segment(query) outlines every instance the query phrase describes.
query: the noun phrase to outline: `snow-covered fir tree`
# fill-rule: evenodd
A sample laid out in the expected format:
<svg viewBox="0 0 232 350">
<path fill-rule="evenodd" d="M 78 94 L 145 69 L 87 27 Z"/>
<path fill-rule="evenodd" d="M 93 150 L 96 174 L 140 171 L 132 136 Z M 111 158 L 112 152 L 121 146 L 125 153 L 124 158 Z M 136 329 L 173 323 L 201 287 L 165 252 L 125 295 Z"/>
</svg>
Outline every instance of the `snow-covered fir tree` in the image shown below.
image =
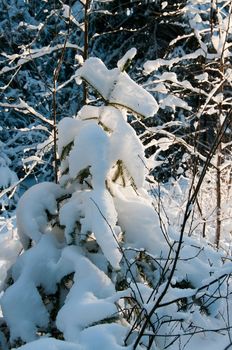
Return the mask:
<svg viewBox="0 0 232 350">
<path fill-rule="evenodd" d="M 83 79 L 92 89 L 92 96 L 97 93 L 98 98 L 81 108 L 76 117 L 62 119 L 58 126 L 58 151 L 61 162 L 59 184 L 46 182 L 33 186 L 21 197 L 17 209 L 17 229 L 24 250 L 8 273 L 1 301 L 2 312 L 0 340 L 3 350 L 18 348 L 22 350 L 53 349 L 72 350 L 167 349 L 191 349 L 195 346 L 203 348 L 210 338 L 204 335 L 213 330 L 212 344 L 228 344 L 230 340 L 230 326 L 228 322 L 230 309 L 229 296 L 232 290 L 229 283 L 232 264 L 223 255 L 216 252 L 203 241 L 199 244 L 194 240 L 184 235 L 186 224 L 184 220 L 178 225 L 172 226 L 150 195 L 150 184 L 145 180 L 149 170 L 144 153 L 144 147 L 133 129 L 126 120 L 132 115 L 142 119 L 155 114 L 159 107 L 153 97 L 129 77 L 124 68 L 137 52 L 132 48 L 118 63 L 117 68 L 109 70 L 99 58 L 89 58 L 75 74 L 78 85 Z M 172 207 L 172 216 L 178 215 Z M 153 182 L 153 191 L 157 185 Z"/>
<path fill-rule="evenodd" d="M 0 282 L 0 350 L 20 349 L 25 350 L 84 350 L 113 349 L 191 350 L 195 349 L 226 350 L 231 348 L 231 184 L 231 71 L 232 3 L 226 0 L 143 1 L 139 2 L 88 0 L 84 1 L 2 0 L 0 4 Z M 57 184 L 50 182 L 57 174 L 59 179 Z M 136 84 L 133 79 L 150 92 L 152 96 Z M 129 52 L 117 63 L 118 59 L 130 48 Z M 13 211 L 17 205 L 17 220 Z M 30 188 L 33 182 L 41 183 Z M 27 188 L 19 203 L 18 199 Z"/>
</svg>

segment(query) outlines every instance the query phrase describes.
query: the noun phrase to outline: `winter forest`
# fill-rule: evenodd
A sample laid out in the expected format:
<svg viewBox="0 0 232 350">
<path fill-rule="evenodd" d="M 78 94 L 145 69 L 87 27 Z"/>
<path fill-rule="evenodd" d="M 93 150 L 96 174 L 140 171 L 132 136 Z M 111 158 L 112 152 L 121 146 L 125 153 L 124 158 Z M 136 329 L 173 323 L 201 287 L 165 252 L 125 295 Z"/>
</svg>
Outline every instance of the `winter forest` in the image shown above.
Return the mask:
<svg viewBox="0 0 232 350">
<path fill-rule="evenodd" d="M 0 350 L 227 350 L 232 350 L 232 46 L 232 0 L 38 0 L 0 0 Z"/>
</svg>

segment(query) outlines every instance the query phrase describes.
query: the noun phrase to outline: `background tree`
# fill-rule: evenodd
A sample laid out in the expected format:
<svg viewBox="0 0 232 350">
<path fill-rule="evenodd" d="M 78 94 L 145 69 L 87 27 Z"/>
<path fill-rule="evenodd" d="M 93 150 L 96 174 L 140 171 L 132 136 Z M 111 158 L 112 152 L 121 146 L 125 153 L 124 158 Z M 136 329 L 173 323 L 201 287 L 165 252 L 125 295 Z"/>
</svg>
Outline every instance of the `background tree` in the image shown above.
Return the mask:
<svg viewBox="0 0 232 350">
<path fill-rule="evenodd" d="M 148 80 L 147 87 L 155 91 L 161 108 L 160 113 L 164 109 L 165 116 L 161 114 L 160 122 L 154 130 L 147 130 L 143 136 L 148 148 L 148 154 L 155 152 L 155 157 L 160 163 L 153 173 L 158 180 L 167 181 L 170 176 L 177 178 L 181 175 L 191 178 L 192 176 L 197 178 L 209 154 L 217 134 L 221 128 L 223 121 L 227 118 L 226 127 L 217 149 L 217 155 L 212 159 L 196 209 L 201 218 L 199 222 L 199 229 L 204 235 L 207 230 L 207 220 L 215 220 L 215 245 L 219 246 L 222 225 L 226 225 L 231 213 L 226 209 L 230 191 L 231 163 L 231 97 L 229 92 L 231 84 L 231 66 L 230 62 L 231 50 L 231 4 L 226 2 L 218 4 L 211 2 L 203 3 L 199 1 L 195 4 L 189 1 L 185 7 L 185 14 L 181 19 L 189 28 L 184 35 L 179 37 L 171 42 L 169 52 L 164 58 L 146 62 L 144 67 L 147 74 L 153 72 L 154 76 Z M 209 209 L 208 190 L 214 199 Z M 229 234 L 226 228 L 225 235 Z M 172 165 L 171 170 L 168 163 Z M 155 131 L 155 136 L 151 133 Z"/>
</svg>

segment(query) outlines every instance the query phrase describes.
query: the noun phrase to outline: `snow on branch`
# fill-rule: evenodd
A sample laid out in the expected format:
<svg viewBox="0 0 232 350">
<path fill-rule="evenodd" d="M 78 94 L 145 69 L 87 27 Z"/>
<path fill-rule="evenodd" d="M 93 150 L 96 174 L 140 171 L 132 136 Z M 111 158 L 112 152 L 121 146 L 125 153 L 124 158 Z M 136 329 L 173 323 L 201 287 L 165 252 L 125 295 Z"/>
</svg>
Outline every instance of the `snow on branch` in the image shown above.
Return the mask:
<svg viewBox="0 0 232 350">
<path fill-rule="evenodd" d="M 109 71 L 101 60 L 97 58 L 89 58 L 77 72 L 77 75 L 88 82 L 104 99 L 109 104 L 123 107 L 133 111 L 138 114 L 147 117 L 154 115 L 158 110 L 158 105 L 154 97 L 132 80 L 126 72 L 122 72 L 118 67 Z M 79 83 L 78 78 L 77 81 Z"/>
<path fill-rule="evenodd" d="M 0 106 L 4 108 L 13 108 L 21 111 L 22 113 L 27 114 L 31 114 L 35 116 L 42 121 L 52 126 L 53 126 L 53 122 L 48 119 L 35 110 L 34 108 L 28 105 L 25 101 L 20 98 L 19 99 L 20 103 L 16 104 L 2 103 L 0 101 Z"/>
<path fill-rule="evenodd" d="M 63 50 L 64 46 L 64 44 L 56 44 L 58 45 L 52 47 L 50 46 L 43 47 L 38 49 L 26 49 L 23 53 L 19 54 L 8 55 L 4 53 L 0 53 L 10 61 L 10 64 L 16 60 L 18 60 L 16 64 L 13 66 L 6 66 L 0 70 L 0 75 L 16 69 L 29 62 L 35 59 L 52 53 L 59 50 Z M 68 42 L 65 45 L 66 48 L 71 48 L 77 50 L 82 53 L 83 51 L 79 46 Z"/>
</svg>

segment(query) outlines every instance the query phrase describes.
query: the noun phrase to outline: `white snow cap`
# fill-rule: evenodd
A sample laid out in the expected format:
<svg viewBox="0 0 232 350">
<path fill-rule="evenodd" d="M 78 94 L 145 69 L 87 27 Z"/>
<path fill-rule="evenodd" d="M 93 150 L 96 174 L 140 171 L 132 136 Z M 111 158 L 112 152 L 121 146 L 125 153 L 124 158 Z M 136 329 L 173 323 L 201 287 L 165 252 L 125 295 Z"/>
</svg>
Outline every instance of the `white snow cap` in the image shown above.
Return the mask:
<svg viewBox="0 0 232 350">
<path fill-rule="evenodd" d="M 77 83 L 79 83 L 79 78 L 83 78 L 100 93 L 105 100 L 112 104 L 118 105 L 133 111 L 145 117 L 153 116 L 158 110 L 158 104 L 151 94 L 150 94 L 132 80 L 126 72 L 121 72 L 119 68 L 109 70 L 100 59 L 92 57 L 86 60 L 81 68 L 77 70 Z M 132 53 L 127 57 L 132 57 Z"/>
<path fill-rule="evenodd" d="M 144 153 L 144 148 L 139 138 L 134 130 L 127 122 L 125 116 L 121 111 L 111 106 L 107 106 L 102 109 L 101 116 L 101 120 L 105 126 L 111 130 L 110 141 L 110 156 L 112 165 L 116 163 L 119 160 L 121 160 L 132 178 L 134 182 L 137 187 L 143 187 L 145 181 L 146 169 L 145 165 L 146 161 Z"/>
<path fill-rule="evenodd" d="M 47 327 L 49 320 L 49 316 L 36 287 L 42 286 L 47 294 L 54 293 L 56 289 L 56 276 L 54 272 L 55 264 L 58 260 L 60 255 L 60 251 L 56 246 L 56 241 L 53 236 L 44 234 L 37 245 L 27 251 L 19 257 L 13 268 L 13 278 L 15 283 L 8 288 L 1 299 L 1 305 L 7 323 L 11 330 L 11 341 L 20 337 L 21 338 L 26 341 L 31 341 L 36 339 L 36 330 L 38 326 L 43 327 Z"/>
<path fill-rule="evenodd" d="M 72 178 L 75 178 L 79 173 L 82 170 L 89 166 L 90 166 L 90 171 L 92 175 L 92 181 L 94 188 L 100 187 L 101 188 L 104 186 L 109 164 L 107 154 L 107 150 L 109 147 L 109 139 L 107 135 L 99 125 L 95 124 L 88 124 L 83 126 L 78 134 L 74 140 L 74 146 L 70 152 L 69 159 L 69 164 L 70 174 Z"/>
<path fill-rule="evenodd" d="M 127 51 L 125 55 L 118 61 L 117 66 L 120 70 L 121 71 L 123 71 L 124 67 L 128 60 L 132 60 L 135 56 L 137 53 L 137 49 L 135 48 L 131 48 L 131 49 Z"/>
<path fill-rule="evenodd" d="M 118 311 L 114 303 L 110 299 L 115 293 L 114 285 L 105 273 L 99 269 L 86 258 L 82 254 L 77 247 L 66 247 L 62 253 L 60 264 L 65 264 L 70 261 L 75 270 L 74 283 L 67 297 L 64 305 L 58 313 L 56 322 L 57 326 L 64 334 L 66 340 L 76 342 L 80 339 L 80 332 L 85 328 L 103 319 L 110 317 Z"/>
<path fill-rule="evenodd" d="M 58 153 L 61 158 L 63 148 L 73 141 L 78 132 L 81 127 L 82 123 L 77 119 L 66 117 L 61 120 L 58 125 L 58 136 L 59 134 L 58 141 Z"/>
<path fill-rule="evenodd" d="M 64 190 L 61 189 L 59 185 L 53 183 L 45 182 L 36 185 L 32 187 L 27 191 L 23 195 L 20 199 L 18 205 L 16 213 L 17 219 L 18 234 L 20 238 L 22 245 L 26 248 L 28 247 L 29 239 L 31 239 L 36 242 L 39 241 L 46 228 L 47 222 L 47 216 L 46 211 L 53 215 L 57 213 L 57 204 L 56 199 L 64 194 Z"/>
<path fill-rule="evenodd" d="M 105 256 L 115 269 L 119 269 L 119 263 L 121 259 L 121 255 L 116 238 L 115 230 L 117 219 L 117 214 L 114 207 L 113 200 L 108 191 L 104 190 L 91 190 L 87 191 L 74 193 L 71 200 L 62 207 L 60 213 L 60 223 L 65 226 L 65 234 L 67 242 L 71 244 L 71 238 L 70 234 L 74 231 L 76 221 L 80 221 L 81 225 L 81 235 L 86 236 L 88 232 L 94 232 L 96 239 L 102 250 Z"/>
</svg>

